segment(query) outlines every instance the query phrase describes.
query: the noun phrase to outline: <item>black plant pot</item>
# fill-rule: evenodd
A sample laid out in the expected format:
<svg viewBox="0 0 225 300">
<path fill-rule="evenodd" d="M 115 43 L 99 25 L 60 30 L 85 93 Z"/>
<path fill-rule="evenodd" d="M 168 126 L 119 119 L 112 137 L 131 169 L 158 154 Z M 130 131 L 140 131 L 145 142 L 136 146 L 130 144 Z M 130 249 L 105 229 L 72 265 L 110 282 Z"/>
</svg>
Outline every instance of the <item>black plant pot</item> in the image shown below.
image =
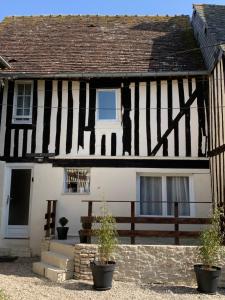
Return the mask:
<svg viewBox="0 0 225 300">
<path fill-rule="evenodd" d="M 90 265 L 92 271 L 93 279 L 94 284 L 93 287 L 95 290 L 103 291 L 111 289 L 112 285 L 112 281 L 113 275 L 115 268 L 115 262 L 111 261 L 108 262 L 108 264 L 100 264 L 99 262 L 93 261 L 95 262 L 91 262 Z"/>
<path fill-rule="evenodd" d="M 70 227 L 58 227 L 56 228 L 57 230 L 58 236 L 58 240 L 65 240 L 67 239 L 67 235 L 69 228 Z"/>
<path fill-rule="evenodd" d="M 211 269 L 205 269 L 207 268 L 203 265 L 194 265 L 194 269 L 196 276 L 197 283 L 198 287 L 197 290 L 202 293 L 213 294 L 215 294 L 217 290 L 219 279 L 219 278 L 221 274 L 221 268 L 213 266 Z"/>
</svg>

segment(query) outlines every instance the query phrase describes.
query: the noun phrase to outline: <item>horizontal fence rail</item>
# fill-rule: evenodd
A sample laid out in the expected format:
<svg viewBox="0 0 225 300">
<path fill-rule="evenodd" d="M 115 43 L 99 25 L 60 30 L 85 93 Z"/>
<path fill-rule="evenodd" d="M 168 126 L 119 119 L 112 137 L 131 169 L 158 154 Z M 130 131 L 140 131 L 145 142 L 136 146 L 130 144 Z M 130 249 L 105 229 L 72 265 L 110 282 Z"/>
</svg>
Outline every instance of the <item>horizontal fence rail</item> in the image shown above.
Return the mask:
<svg viewBox="0 0 225 300">
<path fill-rule="evenodd" d="M 140 201 L 112 201 L 90 200 L 84 200 L 82 201 L 88 203 L 88 216 L 82 216 L 81 218 L 82 228 L 79 232 L 81 238 L 81 242 L 86 242 L 91 243 L 91 237 L 95 236 L 96 232 L 92 228 L 92 223 L 99 223 L 98 217 L 92 215 L 93 213 L 93 204 L 96 203 L 118 203 L 130 203 L 130 217 L 115 216 L 116 224 L 130 224 L 130 229 L 126 230 L 117 229 L 117 231 L 119 236 L 124 237 L 130 237 L 131 244 L 135 244 L 135 237 L 155 237 L 170 238 L 174 238 L 175 245 L 180 245 L 180 238 L 195 238 L 199 236 L 201 232 L 199 231 L 181 231 L 179 225 L 185 224 L 188 225 L 206 225 L 211 223 L 211 218 L 199 218 L 185 217 L 179 216 L 179 206 L 181 203 L 196 204 L 208 204 L 212 205 L 212 202 L 181 202 L 183 201 L 169 203 L 174 205 L 173 215 L 167 217 L 161 216 L 157 217 L 145 216 L 136 216 L 135 208 L 137 203 L 140 203 Z M 134 228 L 136 224 L 170 224 L 174 225 L 174 230 L 148 230 L 144 229 L 142 230 Z M 159 202 L 162 203 L 169 202 L 164 201 Z"/>
</svg>

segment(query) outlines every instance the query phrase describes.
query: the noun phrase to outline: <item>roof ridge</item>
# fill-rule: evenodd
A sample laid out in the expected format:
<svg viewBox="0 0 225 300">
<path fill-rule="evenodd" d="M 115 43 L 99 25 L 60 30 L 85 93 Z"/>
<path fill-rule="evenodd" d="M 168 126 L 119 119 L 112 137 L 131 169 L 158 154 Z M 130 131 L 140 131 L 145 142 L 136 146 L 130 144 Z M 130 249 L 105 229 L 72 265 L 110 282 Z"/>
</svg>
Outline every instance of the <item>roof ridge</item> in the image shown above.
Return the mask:
<svg viewBox="0 0 225 300">
<path fill-rule="evenodd" d="M 201 4 L 197 3 L 199 4 L 193 4 L 194 7 L 199 6 L 212 6 L 219 7 L 220 6 L 225 7 L 225 3 L 224 5 L 222 4 L 203 4 L 205 3 Z"/>
<path fill-rule="evenodd" d="M 120 14 L 122 15 L 115 14 L 109 15 L 105 14 L 45 14 L 47 15 L 44 14 L 40 15 L 30 15 L 10 16 L 6 16 L 3 20 L 3 21 L 6 19 L 19 18 L 23 19 L 28 18 L 41 18 L 50 17 L 54 18 L 61 17 L 99 17 L 99 18 L 103 17 L 107 17 L 111 18 L 116 17 L 120 18 L 123 17 L 128 17 L 126 18 L 132 17 L 143 18 L 141 17 L 152 18 L 189 18 L 189 15 L 146 15 L 134 15 Z"/>
</svg>

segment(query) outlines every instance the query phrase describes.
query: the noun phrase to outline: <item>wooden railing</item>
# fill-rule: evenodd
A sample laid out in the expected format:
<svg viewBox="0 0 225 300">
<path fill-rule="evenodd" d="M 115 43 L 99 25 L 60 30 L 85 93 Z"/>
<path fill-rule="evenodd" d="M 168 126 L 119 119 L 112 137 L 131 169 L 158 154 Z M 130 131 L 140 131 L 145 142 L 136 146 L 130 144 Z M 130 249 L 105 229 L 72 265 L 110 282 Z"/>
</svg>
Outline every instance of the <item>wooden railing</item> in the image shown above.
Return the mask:
<svg viewBox="0 0 225 300">
<path fill-rule="evenodd" d="M 47 202 L 47 213 L 45 215 L 46 223 L 44 227 L 45 233 L 45 237 L 50 237 L 51 235 L 55 235 L 55 224 L 56 212 L 56 208 L 57 200 L 46 200 Z"/>
<path fill-rule="evenodd" d="M 174 206 L 173 216 L 165 217 L 138 216 L 136 216 L 135 208 L 137 203 L 140 203 L 140 201 L 104 201 L 107 203 L 118 203 L 122 204 L 126 203 L 130 203 L 130 216 L 128 217 L 115 216 L 116 223 L 121 224 L 130 224 L 130 229 L 126 230 L 117 230 L 119 236 L 124 237 L 130 237 L 131 244 L 135 244 L 135 237 L 155 237 L 170 238 L 174 238 L 175 245 L 180 245 L 180 238 L 195 238 L 200 235 L 200 231 L 189 231 L 180 230 L 180 225 L 186 224 L 187 225 L 193 225 L 210 224 L 211 220 L 210 218 L 199 218 L 185 217 L 179 216 L 179 205 L 186 202 L 173 202 Z M 93 203 L 103 203 L 99 200 L 82 200 L 88 203 L 88 216 L 82 216 L 81 218 L 82 228 L 79 233 L 83 241 L 91 243 L 91 236 L 95 236 L 95 232 L 92 228 L 92 224 L 98 222 L 97 217 L 93 215 Z M 139 230 L 135 229 L 135 224 L 170 224 L 174 225 L 174 230 Z M 210 202 L 187 202 L 191 205 L 195 203 L 196 204 L 213 204 Z"/>
</svg>

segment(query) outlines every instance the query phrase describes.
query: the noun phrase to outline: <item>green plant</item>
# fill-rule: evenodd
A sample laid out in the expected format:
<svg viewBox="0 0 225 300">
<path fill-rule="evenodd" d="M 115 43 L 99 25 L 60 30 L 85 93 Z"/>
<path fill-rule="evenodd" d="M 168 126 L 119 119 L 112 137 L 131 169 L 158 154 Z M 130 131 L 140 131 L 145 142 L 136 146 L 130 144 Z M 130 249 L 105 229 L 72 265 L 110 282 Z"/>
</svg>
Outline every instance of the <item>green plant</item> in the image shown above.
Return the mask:
<svg viewBox="0 0 225 300">
<path fill-rule="evenodd" d="M 62 227 L 66 226 L 67 222 L 68 224 L 68 219 L 64 217 L 62 217 L 59 219 L 59 223 Z"/>
<path fill-rule="evenodd" d="M 7 300 L 8 298 L 2 290 L 0 290 L 0 300 Z"/>
<path fill-rule="evenodd" d="M 109 213 L 105 206 L 102 209 L 103 215 L 99 217 L 97 217 L 98 224 L 98 228 L 96 229 L 96 233 L 98 245 L 98 251 L 99 259 L 100 263 L 105 264 L 106 264 L 110 261 L 111 257 L 116 250 L 118 242 L 117 235 L 115 218 L 110 214 Z"/>
<path fill-rule="evenodd" d="M 212 222 L 210 226 L 205 230 L 201 233 L 200 239 L 201 245 L 199 249 L 199 255 L 201 260 L 205 267 L 210 269 L 212 266 L 218 262 L 222 249 L 223 235 L 221 234 L 220 217 L 220 210 L 216 209 L 213 214 L 212 218 Z"/>
</svg>

